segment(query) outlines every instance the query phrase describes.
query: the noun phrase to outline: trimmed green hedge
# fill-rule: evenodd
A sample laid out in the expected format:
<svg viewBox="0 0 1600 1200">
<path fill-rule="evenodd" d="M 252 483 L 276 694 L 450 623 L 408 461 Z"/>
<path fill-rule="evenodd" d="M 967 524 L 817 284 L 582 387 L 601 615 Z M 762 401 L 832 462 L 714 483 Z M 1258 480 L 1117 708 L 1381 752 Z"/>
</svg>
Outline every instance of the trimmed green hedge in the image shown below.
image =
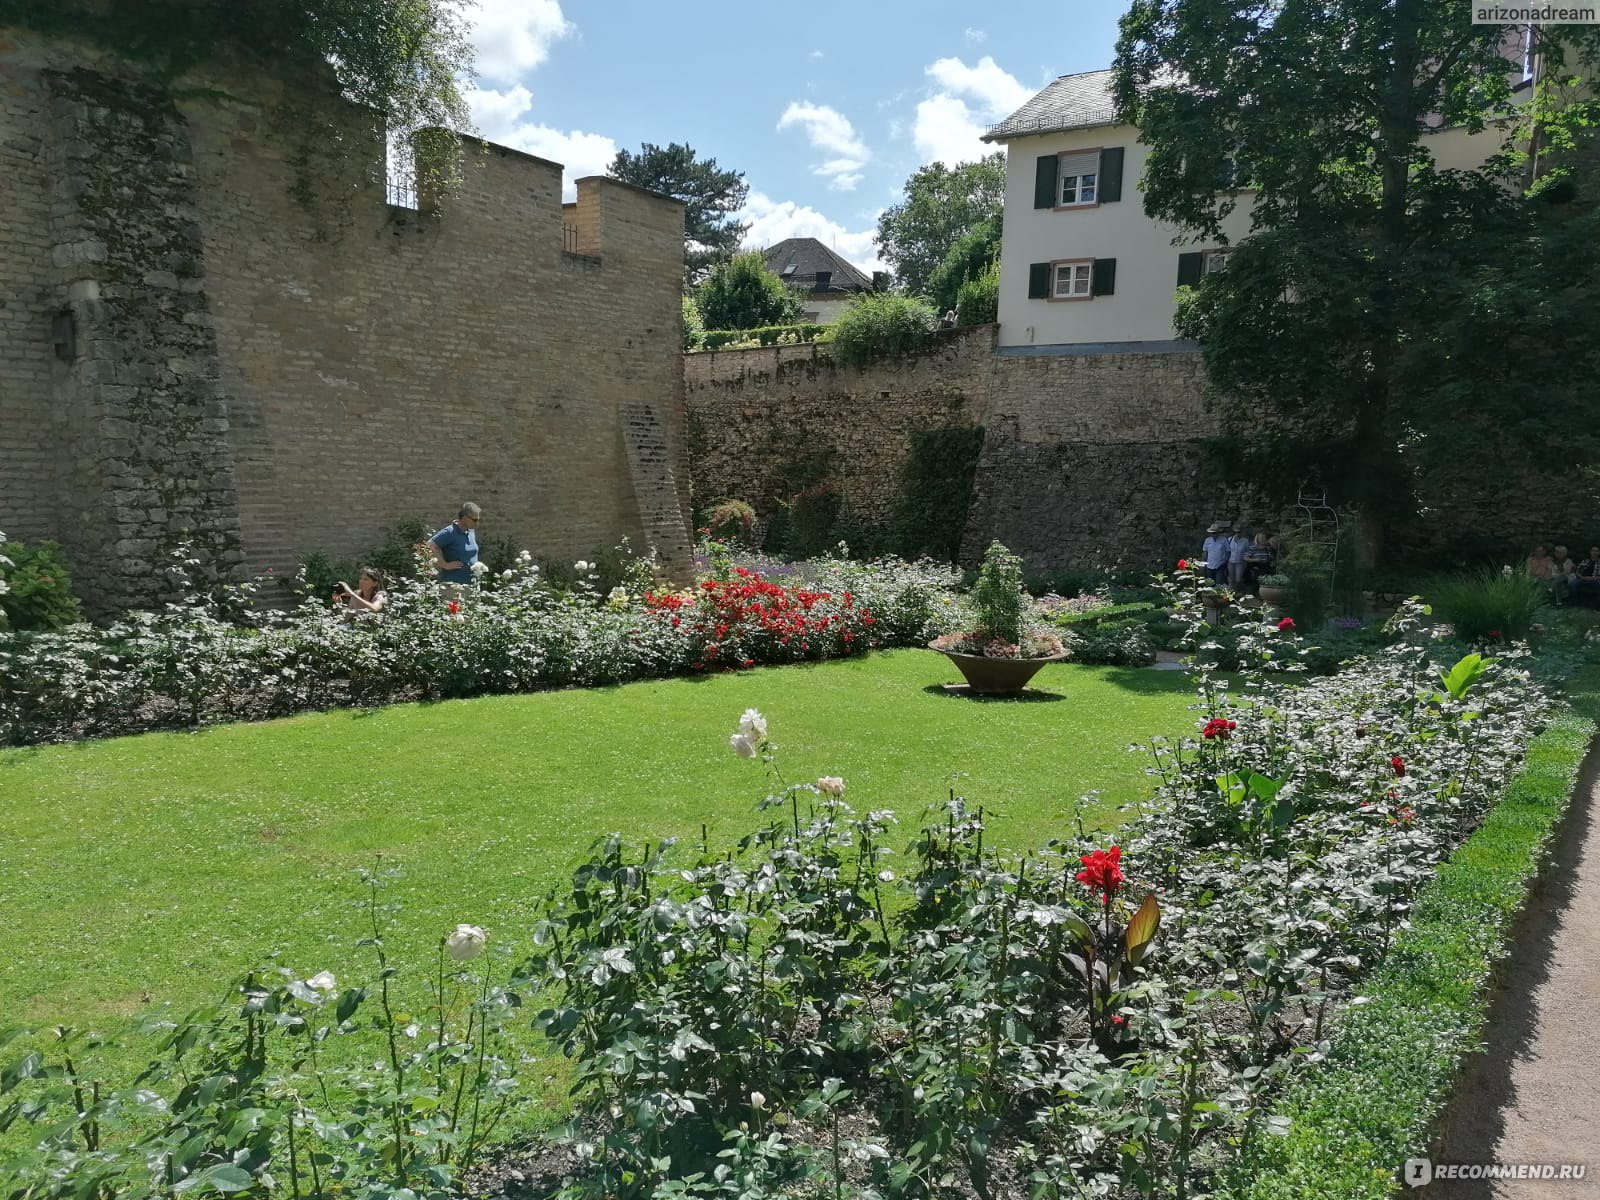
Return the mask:
<svg viewBox="0 0 1600 1200">
<path fill-rule="evenodd" d="M 732 344 L 754 339 L 763 347 L 787 342 L 806 343 L 817 341 L 831 326 L 814 323 L 796 324 L 761 327 L 743 330 L 723 330 L 705 331 L 701 340 L 701 347 L 705 350 L 716 350 Z"/>
<path fill-rule="evenodd" d="M 1052 624 L 1065 627 L 1090 628 L 1103 623 L 1155 611 L 1157 605 L 1147 602 L 1128 602 L 1080 613 L 1063 613 L 1053 614 L 1048 618 Z"/>
<path fill-rule="evenodd" d="M 1292 1087 L 1280 1111 L 1292 1121 L 1286 1136 L 1264 1139 L 1239 1176 L 1221 1194 L 1236 1200 L 1380 1200 L 1399 1192 L 1399 1169 L 1406 1159 L 1426 1154 L 1432 1126 L 1447 1100 L 1463 1058 L 1477 1046 L 1490 999 L 1488 985 L 1571 795 L 1600 711 L 1600 669 L 1591 666 L 1573 680 L 1573 706 L 1531 744 L 1525 764 L 1502 800 L 1420 893 L 1410 928 L 1397 939 L 1392 954 L 1363 990 L 1369 1002 L 1348 1012 L 1328 1058 Z"/>
</svg>

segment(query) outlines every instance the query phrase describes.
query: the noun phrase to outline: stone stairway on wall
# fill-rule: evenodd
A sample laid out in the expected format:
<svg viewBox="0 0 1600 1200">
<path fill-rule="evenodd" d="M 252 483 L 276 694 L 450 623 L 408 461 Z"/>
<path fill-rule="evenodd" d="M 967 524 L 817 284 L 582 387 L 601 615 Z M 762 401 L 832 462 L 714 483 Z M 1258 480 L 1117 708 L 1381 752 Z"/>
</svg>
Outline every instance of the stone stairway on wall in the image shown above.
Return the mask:
<svg viewBox="0 0 1600 1200">
<path fill-rule="evenodd" d="M 693 552 L 675 478 L 667 428 L 656 405 L 647 403 L 626 403 L 621 408 L 622 428 L 631 479 L 647 544 L 658 554 L 663 571 L 674 580 L 687 581 L 693 572 Z"/>
</svg>

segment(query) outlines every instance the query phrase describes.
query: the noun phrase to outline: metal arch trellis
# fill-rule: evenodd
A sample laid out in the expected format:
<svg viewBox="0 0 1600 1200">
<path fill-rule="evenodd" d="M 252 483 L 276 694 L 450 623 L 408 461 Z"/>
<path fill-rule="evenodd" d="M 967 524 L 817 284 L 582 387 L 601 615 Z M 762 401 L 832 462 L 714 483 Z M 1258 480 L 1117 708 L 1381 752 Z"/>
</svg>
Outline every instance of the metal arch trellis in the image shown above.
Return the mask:
<svg viewBox="0 0 1600 1200">
<path fill-rule="evenodd" d="M 1328 504 L 1325 490 L 1315 490 L 1301 486 L 1295 507 L 1298 511 L 1303 545 L 1316 550 L 1323 562 L 1331 583 L 1337 570 L 1341 529 L 1338 511 Z"/>
</svg>

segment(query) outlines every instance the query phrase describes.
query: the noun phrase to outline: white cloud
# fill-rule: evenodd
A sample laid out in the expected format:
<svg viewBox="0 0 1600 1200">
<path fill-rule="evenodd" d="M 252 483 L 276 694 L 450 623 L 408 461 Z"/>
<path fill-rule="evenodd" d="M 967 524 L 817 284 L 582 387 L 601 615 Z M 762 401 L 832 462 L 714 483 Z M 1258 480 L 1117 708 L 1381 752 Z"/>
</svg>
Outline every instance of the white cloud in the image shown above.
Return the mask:
<svg viewBox="0 0 1600 1200">
<path fill-rule="evenodd" d="M 991 56 L 985 56 L 971 67 L 957 57 L 938 59 L 924 71 L 937 87 L 934 94 L 918 103 L 912 129 L 913 141 L 924 162 L 941 161 L 951 166 L 993 153 L 995 148 L 978 140 L 986 126 L 1004 118 L 1035 94 L 997 64 Z"/>
<path fill-rule="evenodd" d="M 815 49 L 810 52 L 809 57 L 814 60 L 819 60 L 824 58 L 824 52 L 820 49 Z"/>
<path fill-rule="evenodd" d="M 983 115 L 997 119 L 1006 116 L 1032 97 L 1034 90 L 1024 85 L 998 65 L 992 57 L 986 55 L 971 67 L 954 57 L 937 60 L 925 72 L 947 93 L 969 96 L 977 102 L 978 109 Z"/>
<path fill-rule="evenodd" d="M 950 166 L 979 159 L 992 152 L 995 148 L 979 141 L 986 125 L 976 120 L 965 102 L 950 95 L 938 95 L 917 104 L 912 130 L 914 144 L 924 163 L 942 162 Z"/>
<path fill-rule="evenodd" d="M 871 158 L 870 152 L 845 116 L 832 108 L 807 102 L 791 102 L 780 117 L 777 127 L 780 131 L 797 126 L 803 129 L 810 144 L 832 156 L 813 166 L 813 173 L 828 180 L 831 187 L 837 190 L 853 190 L 862 177 L 862 169 Z"/>
<path fill-rule="evenodd" d="M 777 201 L 758 191 L 752 191 L 738 218 L 751 224 L 744 241 L 747 248 L 763 249 L 790 237 L 815 237 L 864 272 L 887 269 L 877 250 L 875 220 L 872 227 L 861 231 L 851 231 L 812 208 L 789 201 Z"/>
<path fill-rule="evenodd" d="M 545 61 L 554 42 L 573 33 L 576 27 L 565 18 L 558 0 L 480 0 L 469 13 L 477 55 L 476 64 L 480 78 L 499 83 L 514 82 Z"/>
<path fill-rule="evenodd" d="M 969 27 L 964 30 L 964 38 L 967 43 L 973 45 L 980 44 L 986 40 L 988 35 L 985 30 Z"/>
<path fill-rule="evenodd" d="M 570 202 L 576 198 L 575 180 L 590 175 L 605 174 L 619 148 L 613 139 L 605 135 L 580 131 L 561 131 L 533 120 L 531 111 L 532 95 L 528 89 L 519 85 L 502 91 L 475 88 L 468 91 L 468 99 L 475 124 L 487 140 L 563 164 L 563 200 Z"/>
</svg>

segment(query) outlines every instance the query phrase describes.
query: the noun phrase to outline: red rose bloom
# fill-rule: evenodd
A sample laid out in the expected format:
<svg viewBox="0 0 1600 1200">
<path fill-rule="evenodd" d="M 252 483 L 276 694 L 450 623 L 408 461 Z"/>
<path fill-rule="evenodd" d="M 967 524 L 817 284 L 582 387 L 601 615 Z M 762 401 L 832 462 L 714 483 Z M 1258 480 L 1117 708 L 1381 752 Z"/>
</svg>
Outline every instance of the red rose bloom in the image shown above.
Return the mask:
<svg viewBox="0 0 1600 1200">
<path fill-rule="evenodd" d="M 448 602 L 448 612 L 453 615 L 458 614 L 461 610 L 461 603 L 457 600 L 452 600 Z"/>
<path fill-rule="evenodd" d="M 1181 571 L 1188 569 L 1188 561 L 1185 559 L 1180 559 L 1177 564 L 1177 569 Z"/>
<path fill-rule="evenodd" d="M 1213 718 L 1206 723 L 1202 730 L 1202 736 L 1207 739 L 1218 739 L 1225 740 L 1238 727 L 1236 722 L 1220 718 Z"/>
<path fill-rule="evenodd" d="M 1086 885 L 1093 891 L 1101 894 L 1105 904 L 1109 905 L 1112 898 L 1123 882 L 1123 876 L 1120 870 L 1120 846 L 1114 845 L 1107 851 L 1097 850 L 1079 857 L 1084 869 L 1076 875 L 1077 881 Z"/>
<path fill-rule="evenodd" d="M 1397 777 L 1404 777 L 1406 774 L 1406 765 L 1404 759 L 1400 756 L 1396 755 L 1391 757 L 1390 762 L 1391 767 Z"/>
<path fill-rule="evenodd" d="M 1278 622 L 1277 627 L 1279 631 L 1289 631 L 1295 629 L 1295 623 L 1293 619 L 1289 617 L 1285 617 Z"/>
<path fill-rule="evenodd" d="M 1129 1019 L 1124 1015 L 1113 1015 L 1111 1019 L 1113 1025 L 1120 1028 L 1126 1027 Z"/>
</svg>

